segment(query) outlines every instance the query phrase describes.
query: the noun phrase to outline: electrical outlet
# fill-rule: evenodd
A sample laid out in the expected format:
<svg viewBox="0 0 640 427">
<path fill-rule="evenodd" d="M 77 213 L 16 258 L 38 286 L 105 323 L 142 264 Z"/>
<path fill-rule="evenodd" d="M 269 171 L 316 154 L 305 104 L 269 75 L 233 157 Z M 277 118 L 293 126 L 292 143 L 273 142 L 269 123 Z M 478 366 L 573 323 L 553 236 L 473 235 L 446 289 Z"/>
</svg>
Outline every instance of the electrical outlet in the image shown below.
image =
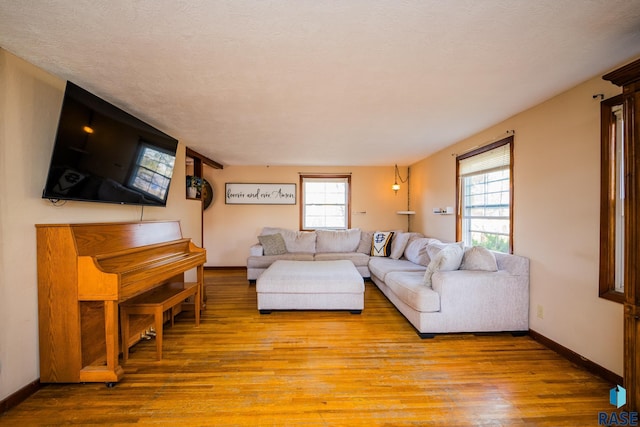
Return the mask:
<svg viewBox="0 0 640 427">
<path fill-rule="evenodd" d="M 541 305 L 537 305 L 537 317 L 541 319 L 545 318 L 544 317 L 544 313 L 543 306 Z"/>
</svg>

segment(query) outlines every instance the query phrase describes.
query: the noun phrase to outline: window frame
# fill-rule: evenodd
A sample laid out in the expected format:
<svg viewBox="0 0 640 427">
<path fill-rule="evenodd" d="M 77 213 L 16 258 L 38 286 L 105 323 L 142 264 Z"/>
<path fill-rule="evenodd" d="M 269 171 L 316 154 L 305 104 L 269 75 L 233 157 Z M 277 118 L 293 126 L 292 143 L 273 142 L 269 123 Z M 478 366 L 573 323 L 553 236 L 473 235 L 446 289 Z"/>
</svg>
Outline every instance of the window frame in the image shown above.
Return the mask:
<svg viewBox="0 0 640 427">
<path fill-rule="evenodd" d="M 148 197 L 156 201 L 165 201 L 168 199 L 168 195 L 173 173 L 175 170 L 176 155 L 172 155 L 170 151 L 152 144 L 145 141 L 140 141 L 137 152 L 135 161 L 132 165 L 130 175 L 127 181 L 127 185 L 137 191 L 144 193 Z M 173 157 L 173 166 L 171 169 L 171 175 L 167 176 L 155 170 L 150 169 L 142 165 L 142 160 L 147 149 L 155 151 Z M 166 187 L 162 186 L 163 192 L 163 198 L 149 192 L 145 189 L 135 185 L 136 180 L 143 169 L 150 172 L 154 175 L 158 175 L 168 180 Z"/>
<path fill-rule="evenodd" d="M 509 237 L 509 244 L 508 253 L 512 255 L 514 244 L 513 234 L 514 226 L 514 162 L 514 137 L 512 135 L 498 141 L 456 156 L 456 241 L 461 241 L 463 237 L 463 219 L 462 210 L 463 206 L 462 199 L 462 178 L 460 175 L 460 161 L 509 144 Z"/>
<path fill-rule="evenodd" d="M 617 291 L 615 281 L 616 265 L 615 261 L 616 235 L 616 181 L 618 177 L 616 171 L 616 154 L 615 123 L 612 119 L 613 108 L 621 104 L 623 111 L 623 118 L 625 115 L 624 96 L 620 94 L 611 98 L 601 101 L 601 182 L 600 205 L 600 245 L 599 286 L 599 297 L 619 303 L 624 303 L 625 296 L 624 292 Z M 623 155 L 624 162 L 629 158 L 628 154 L 629 146 L 625 143 Z M 623 208 L 626 216 L 626 207 Z M 623 127 L 622 134 L 626 131 Z M 629 170 L 625 164 L 625 169 Z"/>
<path fill-rule="evenodd" d="M 299 229 L 302 231 L 311 231 L 319 229 L 341 229 L 343 228 L 325 227 L 312 228 L 310 227 L 305 227 L 305 193 L 304 195 L 305 187 L 305 179 L 312 179 L 316 180 L 329 179 L 327 180 L 336 179 L 345 179 L 347 183 L 345 212 L 346 216 L 346 229 L 351 229 L 351 174 L 300 174 L 300 194 Z"/>
</svg>

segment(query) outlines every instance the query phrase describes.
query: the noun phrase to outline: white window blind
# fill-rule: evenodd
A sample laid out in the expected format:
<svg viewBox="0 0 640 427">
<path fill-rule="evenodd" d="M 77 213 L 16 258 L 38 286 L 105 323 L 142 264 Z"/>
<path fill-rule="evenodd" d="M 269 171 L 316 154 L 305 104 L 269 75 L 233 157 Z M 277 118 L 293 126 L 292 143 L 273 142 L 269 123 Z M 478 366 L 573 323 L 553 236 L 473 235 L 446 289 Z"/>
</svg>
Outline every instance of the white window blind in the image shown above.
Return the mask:
<svg viewBox="0 0 640 427">
<path fill-rule="evenodd" d="M 508 142 L 486 151 L 474 152 L 458 157 L 459 202 L 460 238 L 467 246 L 482 246 L 501 252 L 509 252 L 511 245 L 511 175 L 510 171 L 511 163 L 511 138 Z"/>
<path fill-rule="evenodd" d="M 461 177 L 484 173 L 509 167 L 510 163 L 510 144 L 505 144 L 501 146 L 488 151 L 459 160 L 459 174 Z"/>
</svg>

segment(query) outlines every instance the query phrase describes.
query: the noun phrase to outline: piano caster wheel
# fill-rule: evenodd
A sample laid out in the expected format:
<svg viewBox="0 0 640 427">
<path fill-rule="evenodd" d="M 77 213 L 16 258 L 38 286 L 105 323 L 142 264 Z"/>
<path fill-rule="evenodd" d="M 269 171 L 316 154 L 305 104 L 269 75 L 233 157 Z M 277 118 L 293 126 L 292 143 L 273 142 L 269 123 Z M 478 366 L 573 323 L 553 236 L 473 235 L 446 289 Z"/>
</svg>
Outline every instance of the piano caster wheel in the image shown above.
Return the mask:
<svg viewBox="0 0 640 427">
<path fill-rule="evenodd" d="M 114 388 L 116 384 L 115 382 L 109 382 L 105 383 L 105 385 L 107 388 Z"/>
</svg>

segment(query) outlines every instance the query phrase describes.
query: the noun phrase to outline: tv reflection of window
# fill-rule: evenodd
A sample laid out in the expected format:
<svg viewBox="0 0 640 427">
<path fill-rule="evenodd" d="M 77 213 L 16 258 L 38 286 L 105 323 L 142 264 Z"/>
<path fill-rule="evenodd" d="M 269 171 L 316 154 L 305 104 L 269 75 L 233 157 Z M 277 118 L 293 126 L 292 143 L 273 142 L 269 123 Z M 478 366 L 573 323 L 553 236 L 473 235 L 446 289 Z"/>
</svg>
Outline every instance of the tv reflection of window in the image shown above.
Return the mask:
<svg viewBox="0 0 640 427">
<path fill-rule="evenodd" d="M 175 162 L 175 156 L 158 148 L 142 143 L 139 150 L 135 166 L 129 182 L 129 186 L 138 189 L 154 199 L 165 200 L 169 186 Z"/>
</svg>

